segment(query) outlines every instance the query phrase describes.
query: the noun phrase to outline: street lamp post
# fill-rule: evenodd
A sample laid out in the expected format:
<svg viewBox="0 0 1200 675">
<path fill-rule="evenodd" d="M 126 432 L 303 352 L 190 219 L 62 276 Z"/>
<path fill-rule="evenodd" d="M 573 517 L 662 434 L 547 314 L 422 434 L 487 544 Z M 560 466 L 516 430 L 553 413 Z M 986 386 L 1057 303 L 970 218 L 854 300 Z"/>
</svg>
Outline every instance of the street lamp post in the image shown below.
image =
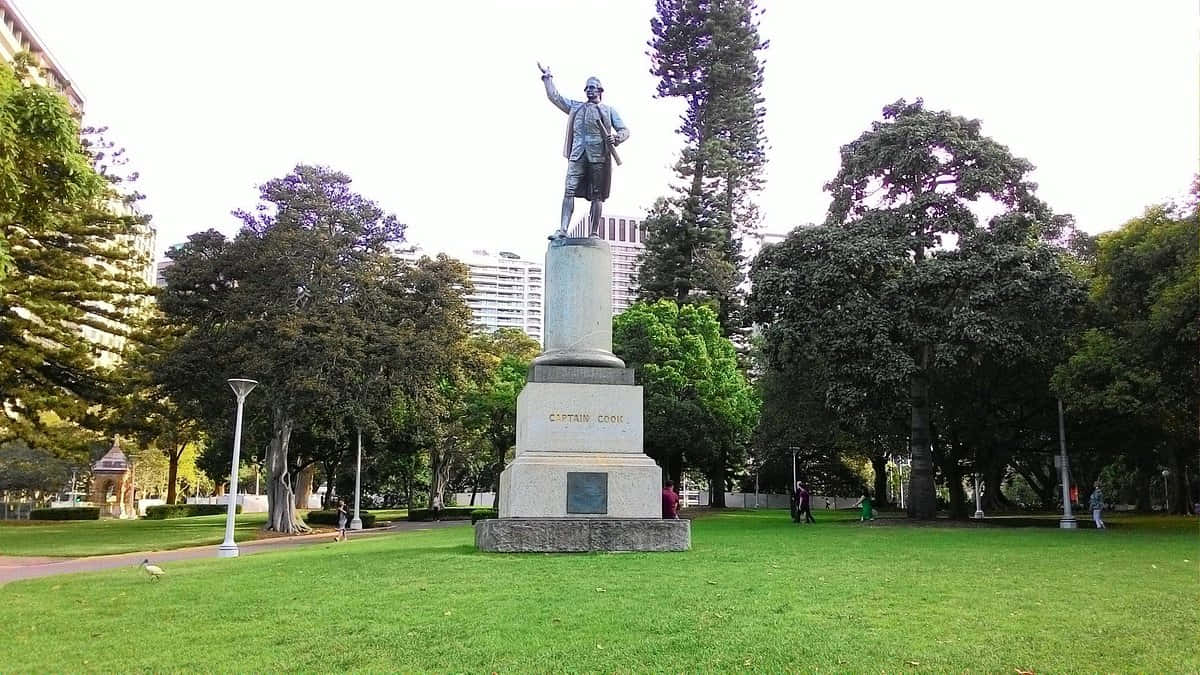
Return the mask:
<svg viewBox="0 0 1200 675">
<path fill-rule="evenodd" d="M 1168 485 L 1168 477 L 1170 473 L 1169 469 L 1164 469 L 1160 472 L 1163 478 L 1164 494 L 1164 502 L 1165 500 L 1164 511 L 1165 514 L 1170 514 L 1169 490 Z"/>
<path fill-rule="evenodd" d="M 1077 529 L 1077 523 L 1072 513 L 1070 494 L 1070 480 L 1068 459 L 1065 442 L 1065 429 L 1062 403 L 1060 398 L 1057 402 L 1060 444 L 1060 465 L 1063 501 L 1063 515 L 1060 521 L 1060 529 Z"/>
<path fill-rule="evenodd" d="M 975 519 L 984 519 L 984 513 L 981 507 L 981 499 L 978 473 L 973 474 L 976 509 L 974 516 Z"/>
<path fill-rule="evenodd" d="M 360 517 L 360 487 L 361 467 L 362 445 L 361 429 L 359 429 L 357 435 L 357 456 L 355 486 L 355 491 L 354 514 L 349 526 L 351 530 L 360 530 L 364 528 Z"/>
<path fill-rule="evenodd" d="M 237 406 L 231 474 L 229 483 L 227 516 L 224 540 L 218 550 L 218 558 L 236 557 L 239 555 L 239 550 L 234 540 L 238 471 L 240 456 L 241 433 L 244 401 L 246 397 L 258 383 L 253 380 L 236 378 L 227 380 L 237 397 Z"/>
</svg>

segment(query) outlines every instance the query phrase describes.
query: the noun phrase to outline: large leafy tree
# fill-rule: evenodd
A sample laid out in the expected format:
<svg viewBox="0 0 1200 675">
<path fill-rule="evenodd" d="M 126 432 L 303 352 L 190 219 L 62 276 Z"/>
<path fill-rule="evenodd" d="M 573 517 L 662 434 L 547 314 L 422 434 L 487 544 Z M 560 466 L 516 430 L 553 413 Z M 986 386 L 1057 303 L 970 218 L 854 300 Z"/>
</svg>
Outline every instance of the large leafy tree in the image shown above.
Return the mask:
<svg viewBox="0 0 1200 675">
<path fill-rule="evenodd" d="M 785 244 L 768 248 L 754 267 L 753 314 L 766 328 L 767 355 L 786 376 L 810 376 L 822 383 L 824 403 L 862 443 L 884 431 L 868 420 L 872 409 L 887 410 L 901 400 L 909 410 L 909 451 L 912 459 L 909 514 L 920 519 L 935 516 L 934 412 L 941 412 L 932 382 L 943 372 L 962 376 L 970 389 L 973 369 L 983 362 L 1011 363 L 1017 356 L 1041 367 L 1040 389 L 1045 396 L 1049 370 L 1045 354 L 1059 354 L 1083 293 L 1064 262 L 1065 251 L 1057 244 L 1070 225 L 1038 200 L 1026 175 L 1033 167 L 981 133 L 980 122 L 925 109 L 922 103 L 900 101 L 884 108 L 884 119 L 842 150 L 842 171 L 826 186 L 833 198 L 825 226 L 797 229 Z M 950 480 L 962 479 L 958 459 L 944 461 Z M 981 225 L 974 209 L 994 208 L 999 214 Z"/>
<path fill-rule="evenodd" d="M 462 266 L 442 258 L 409 265 L 388 254 L 388 246 L 403 239 L 404 226 L 373 203 L 351 190 L 348 176 L 325 168 L 301 165 L 287 176 L 262 185 L 260 206 L 253 212 L 239 212 L 244 228 L 232 242 L 213 232 L 193 236 L 187 245 L 171 254 L 177 262 L 167 272 L 168 284 L 161 303 L 164 311 L 183 331 L 178 345 L 164 364 L 162 381 L 173 397 L 199 394 L 191 378 L 200 378 L 208 395 L 223 401 L 217 409 L 228 410 L 230 397 L 223 382 L 227 377 L 250 377 L 260 382 L 256 396 L 265 428 L 249 438 L 264 438 L 270 508 L 267 528 L 286 533 L 306 529 L 296 516 L 289 454 L 293 431 L 321 424 L 332 437 L 346 437 L 352 429 L 373 430 L 372 421 L 387 417 L 393 390 L 422 387 L 441 362 L 449 325 L 463 326 L 470 318 L 461 294 L 466 282 Z"/>
<path fill-rule="evenodd" d="M 638 303 L 614 318 L 614 352 L 635 370 L 638 384 L 645 388 L 645 449 L 678 484 L 685 469 L 702 472 L 709 480 L 713 506 L 724 506 L 724 493 L 732 468 L 740 467 L 759 415 L 759 400 L 739 367 L 734 345 L 721 334 L 716 313 L 708 306 L 690 305 L 678 306 L 667 299 L 650 304 Z"/>
<path fill-rule="evenodd" d="M 524 386 L 529 365 L 540 351 L 539 343 L 517 329 L 500 329 L 494 332 L 472 336 L 471 343 L 483 355 L 488 367 L 488 377 L 467 396 L 467 412 L 471 425 L 479 430 L 480 437 L 490 454 L 485 463 L 491 475 L 495 508 L 499 507 L 499 480 L 509 451 L 516 445 L 516 406 L 517 398 Z"/>
<path fill-rule="evenodd" d="M 1090 307 L 1090 328 L 1082 334 L 1070 359 L 1055 373 L 1055 388 L 1067 405 L 1069 419 L 1075 421 L 1072 447 L 1110 461 L 1117 452 L 1134 472 L 1138 501 L 1148 506 L 1149 483 L 1166 467 L 1172 495 L 1192 494 L 1188 478 L 1197 476 L 1196 410 L 1200 409 L 1200 367 L 1196 357 L 1200 344 L 1200 224 L 1196 203 L 1200 201 L 1200 182 L 1191 204 L 1179 209 L 1154 206 L 1116 231 L 1099 236 Z M 1185 499 L 1171 498 L 1174 512 L 1187 513 Z"/>
<path fill-rule="evenodd" d="M 758 10 L 754 0 L 658 0 L 656 16 L 651 20 L 651 72 L 658 77 L 657 96 L 682 99 L 687 105 L 678 132 L 685 143 L 675 170 L 679 183 L 676 196 L 658 201 L 645 220 L 647 238 L 639 280 L 643 300 L 672 299 L 681 304 L 701 298 L 716 300 L 723 331 L 728 334 L 739 326 L 740 286 L 742 279 L 741 234 L 758 226 L 758 215 L 752 197 L 761 187 L 765 155 L 763 67 L 758 54 L 768 46 L 758 33 Z"/>
<path fill-rule="evenodd" d="M 0 421 L 0 438 L 23 437 L 33 445 L 83 453 L 90 433 L 102 429 L 100 410 L 113 397 L 112 369 L 100 365 L 102 355 L 117 356 L 147 290 L 137 271 L 144 262 L 130 246 L 144 221 L 129 206 L 138 196 L 120 188 L 116 178 L 107 175 L 107 145 L 94 136 L 88 144 L 65 100 L 57 92 L 31 81 L 29 59 L 19 58 L 12 64 L 0 64 L 0 403 L 5 413 Z"/>
</svg>

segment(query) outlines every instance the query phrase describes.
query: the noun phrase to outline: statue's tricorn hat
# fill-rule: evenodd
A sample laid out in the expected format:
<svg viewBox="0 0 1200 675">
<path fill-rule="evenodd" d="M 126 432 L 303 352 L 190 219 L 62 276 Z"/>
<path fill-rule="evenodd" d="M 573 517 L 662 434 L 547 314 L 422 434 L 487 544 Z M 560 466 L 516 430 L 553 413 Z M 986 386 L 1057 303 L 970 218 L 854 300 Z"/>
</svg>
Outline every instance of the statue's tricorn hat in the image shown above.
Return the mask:
<svg viewBox="0 0 1200 675">
<path fill-rule="evenodd" d="M 600 81 L 597 77 L 592 76 L 588 78 L 585 84 L 585 87 L 594 85 L 599 91 L 603 92 L 604 89 Z"/>
</svg>

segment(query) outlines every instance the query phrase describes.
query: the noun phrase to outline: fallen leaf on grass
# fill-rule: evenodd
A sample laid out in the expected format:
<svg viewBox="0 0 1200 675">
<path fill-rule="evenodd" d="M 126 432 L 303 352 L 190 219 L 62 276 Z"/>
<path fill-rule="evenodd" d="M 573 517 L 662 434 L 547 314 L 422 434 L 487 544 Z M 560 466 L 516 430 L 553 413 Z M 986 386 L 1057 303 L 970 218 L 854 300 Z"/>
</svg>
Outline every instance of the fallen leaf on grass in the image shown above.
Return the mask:
<svg viewBox="0 0 1200 675">
<path fill-rule="evenodd" d="M 1153 569 L 1157 569 L 1157 565 L 1152 564 L 1151 566 Z"/>
<path fill-rule="evenodd" d="M 450 616 L 452 615 L 452 611 L 451 610 L 447 610 L 444 612 L 444 616 Z"/>
<path fill-rule="evenodd" d="M 1019 668 L 1014 668 L 1016 675 L 1036 675 L 1035 671 L 1031 670 L 1026 670 Z"/>
<path fill-rule="evenodd" d="M 743 663 L 743 665 L 747 667 L 751 666 L 752 660 L 752 658 L 746 658 Z"/>
<path fill-rule="evenodd" d="M 603 646 L 601 644 L 597 644 L 596 647 L 596 649 L 601 650 L 603 649 Z"/>
<path fill-rule="evenodd" d="M 910 660 L 911 661 L 907 661 L 908 665 L 913 666 L 915 667 L 920 665 L 920 661 L 916 661 Z"/>
<path fill-rule="evenodd" d="M 558 618 L 553 618 L 552 621 L 552 623 L 557 624 L 561 624 L 562 620 Z"/>
<path fill-rule="evenodd" d="M 713 580 L 707 580 L 707 583 L 711 585 L 717 585 L 717 582 Z"/>
<path fill-rule="evenodd" d="M 597 592 L 606 592 L 606 589 L 601 587 L 599 587 L 594 590 Z"/>
<path fill-rule="evenodd" d="M 61 585 L 54 585 L 51 590 L 59 590 L 61 587 Z M 1186 562 L 1187 562 L 1187 560 L 1183 561 Z"/>
</svg>

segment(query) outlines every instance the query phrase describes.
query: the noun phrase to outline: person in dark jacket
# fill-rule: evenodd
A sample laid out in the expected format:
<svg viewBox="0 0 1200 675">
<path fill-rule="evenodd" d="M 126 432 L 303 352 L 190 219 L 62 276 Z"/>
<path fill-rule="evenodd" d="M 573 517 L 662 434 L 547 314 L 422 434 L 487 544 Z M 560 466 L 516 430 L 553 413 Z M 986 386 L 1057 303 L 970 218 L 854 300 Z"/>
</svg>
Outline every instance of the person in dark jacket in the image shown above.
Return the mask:
<svg viewBox="0 0 1200 675">
<path fill-rule="evenodd" d="M 811 512 L 811 494 L 799 481 L 797 484 L 797 496 L 798 508 L 797 521 L 801 520 L 799 515 L 803 515 L 803 523 L 816 523 Z"/>
<path fill-rule="evenodd" d="M 679 495 L 674 491 L 674 485 L 673 481 L 668 480 L 665 485 L 661 493 L 662 503 L 662 519 L 678 519 L 678 514 Z"/>
</svg>

